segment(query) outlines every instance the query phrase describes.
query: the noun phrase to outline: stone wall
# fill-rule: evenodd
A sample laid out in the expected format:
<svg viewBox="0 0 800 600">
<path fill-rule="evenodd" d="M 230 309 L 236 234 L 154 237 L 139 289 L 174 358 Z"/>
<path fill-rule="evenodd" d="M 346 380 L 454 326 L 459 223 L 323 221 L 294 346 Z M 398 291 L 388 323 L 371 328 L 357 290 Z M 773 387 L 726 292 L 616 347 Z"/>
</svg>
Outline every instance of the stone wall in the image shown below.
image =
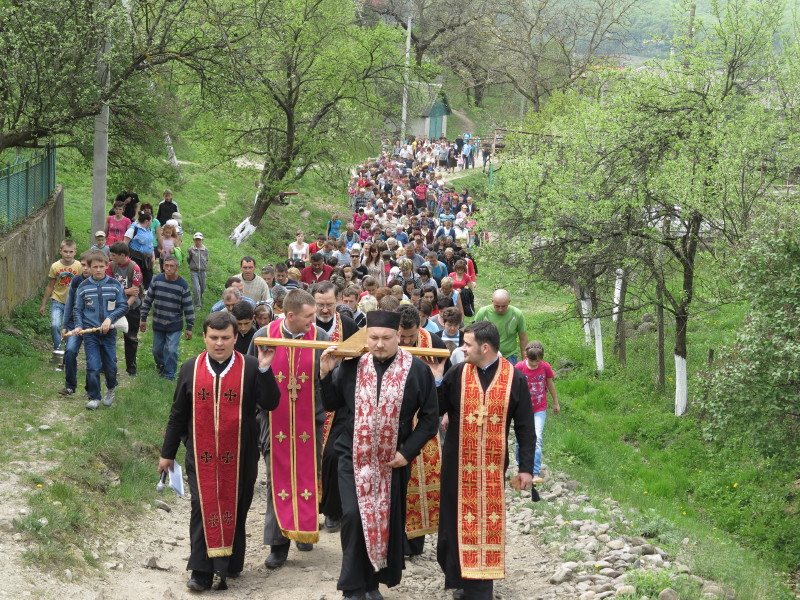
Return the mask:
<svg viewBox="0 0 800 600">
<path fill-rule="evenodd" d="M 40 287 L 46 286 L 49 266 L 59 258 L 59 246 L 65 234 L 64 205 L 63 186 L 57 185 L 55 190 L 47 202 L 4 238 L 0 239 L 0 316 L 8 316 L 16 306 L 36 296 Z"/>
</svg>

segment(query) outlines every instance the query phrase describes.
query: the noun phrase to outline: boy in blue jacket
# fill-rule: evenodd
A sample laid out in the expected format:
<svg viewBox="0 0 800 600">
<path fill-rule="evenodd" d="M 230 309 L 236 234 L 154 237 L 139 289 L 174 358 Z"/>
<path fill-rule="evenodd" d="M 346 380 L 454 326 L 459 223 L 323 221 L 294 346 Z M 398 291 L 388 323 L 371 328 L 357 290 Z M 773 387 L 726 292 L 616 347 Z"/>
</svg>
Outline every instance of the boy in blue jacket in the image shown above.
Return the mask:
<svg viewBox="0 0 800 600">
<path fill-rule="evenodd" d="M 116 333 L 111 325 L 128 312 L 128 306 L 122 286 L 113 278 L 106 275 L 108 259 L 102 251 L 92 250 L 87 257 L 91 277 L 79 285 L 76 295 L 74 313 L 74 333 L 83 335 L 87 365 L 87 389 L 89 400 L 85 408 L 92 410 L 98 409 L 101 401 L 100 370 L 104 371 L 106 382 L 106 393 L 102 397 L 102 403 L 106 406 L 112 406 L 117 385 L 116 348 Z M 83 334 L 83 330 L 100 327 L 100 331 Z"/>
</svg>

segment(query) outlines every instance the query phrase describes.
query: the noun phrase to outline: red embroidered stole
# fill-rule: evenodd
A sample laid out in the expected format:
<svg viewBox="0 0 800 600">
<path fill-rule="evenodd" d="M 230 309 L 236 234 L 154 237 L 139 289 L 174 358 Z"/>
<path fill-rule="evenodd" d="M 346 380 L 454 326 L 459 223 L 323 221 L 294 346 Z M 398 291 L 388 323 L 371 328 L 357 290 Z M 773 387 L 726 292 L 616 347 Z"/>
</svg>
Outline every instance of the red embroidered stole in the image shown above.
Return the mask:
<svg viewBox="0 0 800 600">
<path fill-rule="evenodd" d="M 334 316 L 336 323 L 334 330 L 330 337 L 330 342 L 335 342 L 344 341 L 343 336 L 343 327 L 341 318 L 337 315 Z M 326 418 L 323 425 L 322 449 L 325 449 L 330 431 L 330 428 L 335 412 L 326 412 Z"/>
<path fill-rule="evenodd" d="M 272 486 L 272 497 L 279 526 L 283 536 L 301 542 L 318 543 L 318 508 L 317 461 L 314 378 L 315 370 L 315 351 L 310 348 L 288 348 L 278 347 L 271 367 L 281 392 L 281 397 L 278 407 L 269 413 L 271 442 L 270 463 Z M 279 320 L 269 324 L 269 337 L 277 338 L 285 337 Z M 316 326 L 312 327 L 302 340 L 316 340 Z"/>
<path fill-rule="evenodd" d="M 495 376 L 487 390 L 483 391 L 474 365 L 467 363 L 462 374 L 459 450 L 458 533 L 461 572 L 464 579 L 502 579 L 505 575 L 505 522 L 506 514 L 504 490 L 505 486 L 504 469 L 506 454 L 506 427 L 513 372 L 512 364 L 501 358 Z"/>
<path fill-rule="evenodd" d="M 195 469 L 197 480 L 203 527 L 208 557 L 231 556 L 237 516 L 240 450 L 242 419 L 242 397 L 244 370 L 244 360 L 241 353 L 234 351 L 231 361 L 219 377 L 212 371 L 206 352 L 201 353 L 196 360 L 194 367 L 193 386 L 193 441 Z"/>
<path fill-rule="evenodd" d="M 439 520 L 441 469 L 441 449 L 439 436 L 437 434 L 423 446 L 422 450 L 412 463 L 407 491 L 406 533 L 409 539 L 418 537 L 437 532 Z M 432 338 L 430 332 L 420 327 L 417 347 L 432 348 Z"/>
<path fill-rule="evenodd" d="M 405 386 L 412 361 L 411 355 L 400 347 L 395 359 L 382 376 L 380 394 L 377 387 L 377 375 L 371 354 L 367 353 L 360 358 L 357 371 L 354 412 L 353 466 L 356 490 L 368 556 L 376 572 L 387 566 L 392 469 L 385 464 L 394 459 L 396 453 L 400 414 Z"/>
</svg>

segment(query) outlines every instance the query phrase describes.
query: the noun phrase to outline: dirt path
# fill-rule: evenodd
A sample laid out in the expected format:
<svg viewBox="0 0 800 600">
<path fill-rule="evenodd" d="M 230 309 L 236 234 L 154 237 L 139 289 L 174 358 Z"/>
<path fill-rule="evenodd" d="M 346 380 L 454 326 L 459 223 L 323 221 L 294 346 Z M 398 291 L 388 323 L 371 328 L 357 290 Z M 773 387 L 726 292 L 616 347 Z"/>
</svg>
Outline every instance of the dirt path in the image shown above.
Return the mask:
<svg viewBox="0 0 800 600">
<path fill-rule="evenodd" d="M 57 577 L 41 573 L 38 569 L 23 568 L 20 556 L 25 547 L 4 535 L 0 548 L 10 569 L 0 582 L 0 598 L 28 597 L 45 599 L 118 600 L 161 600 L 197 598 L 198 594 L 187 591 L 185 566 L 189 551 L 188 530 L 190 503 L 188 498 L 180 498 L 168 489 L 161 498 L 171 506 L 171 513 L 152 506 L 138 524 L 123 523 L 116 529 L 108 531 L 104 542 L 92 545 L 90 551 L 98 553 L 103 570 L 81 579 L 69 581 L 67 576 Z M 279 598 L 283 600 L 332 600 L 342 596 L 335 588 L 342 560 L 338 534 L 322 530 L 320 542 L 312 552 L 299 552 L 293 546 L 285 566 L 273 572 L 262 566 L 269 549 L 261 544 L 266 497 L 262 463 L 254 504 L 248 517 L 248 545 L 244 571 L 240 578 L 229 580 L 229 591 L 207 593 L 214 598 Z M 509 523 L 507 566 L 508 578 L 497 585 L 497 594 L 504 600 L 519 600 L 540 597 L 553 588 L 546 581 L 558 559 L 544 550 L 537 536 L 521 534 L 517 525 Z M 403 582 L 392 590 L 380 589 L 387 600 L 446 600 L 452 596 L 443 590 L 443 577 L 435 559 L 435 536 L 428 536 L 424 554 L 408 562 Z M 158 568 L 146 567 L 153 558 Z M 25 503 L 21 501 L 16 508 L 24 510 Z M 4 483 L 14 484 L 13 478 Z"/>
</svg>

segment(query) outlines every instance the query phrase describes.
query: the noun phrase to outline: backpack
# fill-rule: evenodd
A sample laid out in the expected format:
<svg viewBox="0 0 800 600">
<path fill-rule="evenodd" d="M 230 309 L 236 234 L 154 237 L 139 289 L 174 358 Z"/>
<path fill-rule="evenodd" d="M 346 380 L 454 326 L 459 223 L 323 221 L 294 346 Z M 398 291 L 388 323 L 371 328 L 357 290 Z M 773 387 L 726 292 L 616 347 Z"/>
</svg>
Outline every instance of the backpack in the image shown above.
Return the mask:
<svg viewBox="0 0 800 600">
<path fill-rule="evenodd" d="M 460 291 L 461 300 L 464 313 L 465 316 L 471 317 L 475 315 L 474 302 L 474 295 L 472 290 L 464 286 Z"/>
<path fill-rule="evenodd" d="M 173 248 L 172 254 L 177 260 L 179 266 L 182 266 L 184 264 L 185 258 L 184 252 L 182 250 L 178 245 Z"/>
</svg>

